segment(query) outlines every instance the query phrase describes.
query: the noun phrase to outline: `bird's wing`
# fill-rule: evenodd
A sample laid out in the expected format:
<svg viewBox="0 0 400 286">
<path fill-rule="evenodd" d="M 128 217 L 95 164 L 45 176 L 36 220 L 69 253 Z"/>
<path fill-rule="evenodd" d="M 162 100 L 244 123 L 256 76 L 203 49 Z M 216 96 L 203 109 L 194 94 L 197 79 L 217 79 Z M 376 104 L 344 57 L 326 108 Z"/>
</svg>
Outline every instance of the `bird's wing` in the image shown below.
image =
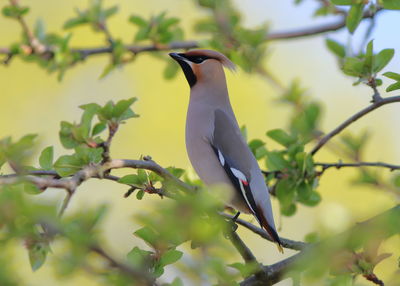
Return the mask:
<svg viewBox="0 0 400 286">
<path fill-rule="evenodd" d="M 232 184 L 246 203 L 249 209 L 257 219 L 261 226 L 265 228 L 272 238 L 280 244 L 279 237 L 275 230 L 267 220 L 264 208 L 268 207 L 261 204 L 267 199 L 269 204 L 268 190 L 263 179 L 257 178 L 252 178 L 251 170 L 256 163 L 254 156 L 251 152 L 239 130 L 236 123 L 223 111 L 218 108 L 215 112 L 214 131 L 210 143 L 218 160 L 228 176 Z M 260 193 L 255 192 L 265 192 L 267 193 L 260 199 Z M 260 189 L 252 189 L 256 186 L 260 186 Z"/>
<path fill-rule="evenodd" d="M 225 112 L 219 109 L 215 110 L 214 130 L 213 135 L 210 143 L 222 167 L 223 167 L 231 182 L 240 195 L 246 203 L 248 208 L 254 214 L 256 214 L 256 206 L 254 198 L 249 186 L 251 161 L 246 158 L 246 147 L 243 139 L 237 129 L 235 125 Z M 239 158 L 239 153 L 244 158 Z"/>
</svg>

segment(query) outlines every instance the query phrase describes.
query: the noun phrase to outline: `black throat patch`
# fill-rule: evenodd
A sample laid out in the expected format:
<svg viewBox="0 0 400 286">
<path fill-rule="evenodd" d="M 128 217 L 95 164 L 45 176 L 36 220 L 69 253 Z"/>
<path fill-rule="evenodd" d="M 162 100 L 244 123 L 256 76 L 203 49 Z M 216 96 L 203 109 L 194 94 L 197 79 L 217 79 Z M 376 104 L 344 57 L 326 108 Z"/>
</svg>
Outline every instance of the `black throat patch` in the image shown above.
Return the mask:
<svg viewBox="0 0 400 286">
<path fill-rule="evenodd" d="M 187 62 L 179 60 L 178 62 L 182 69 L 188 82 L 190 86 L 191 87 L 192 87 L 196 84 L 197 80 L 197 79 L 190 66 Z"/>
</svg>

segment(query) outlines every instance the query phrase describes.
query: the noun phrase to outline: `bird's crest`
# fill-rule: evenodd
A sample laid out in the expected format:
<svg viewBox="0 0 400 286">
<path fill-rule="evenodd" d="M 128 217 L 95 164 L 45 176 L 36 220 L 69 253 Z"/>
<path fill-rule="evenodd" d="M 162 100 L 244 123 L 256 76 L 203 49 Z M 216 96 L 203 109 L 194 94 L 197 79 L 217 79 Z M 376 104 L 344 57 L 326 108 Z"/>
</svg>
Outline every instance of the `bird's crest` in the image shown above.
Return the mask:
<svg viewBox="0 0 400 286">
<path fill-rule="evenodd" d="M 196 56 L 205 56 L 205 57 L 217 60 L 225 67 L 232 71 L 236 71 L 236 67 L 235 64 L 224 55 L 221 53 L 213 50 L 201 49 L 197 49 L 193 50 L 190 50 L 184 54 L 189 57 Z"/>
</svg>

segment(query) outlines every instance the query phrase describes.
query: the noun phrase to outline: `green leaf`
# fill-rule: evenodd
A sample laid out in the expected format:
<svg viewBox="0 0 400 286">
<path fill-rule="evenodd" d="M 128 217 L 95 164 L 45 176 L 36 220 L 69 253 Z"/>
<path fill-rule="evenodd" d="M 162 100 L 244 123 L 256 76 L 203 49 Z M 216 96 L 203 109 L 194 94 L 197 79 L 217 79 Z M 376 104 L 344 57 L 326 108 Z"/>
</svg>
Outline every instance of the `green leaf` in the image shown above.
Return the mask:
<svg viewBox="0 0 400 286">
<path fill-rule="evenodd" d="M 308 183 L 304 182 L 303 182 L 298 186 L 297 187 L 297 191 L 299 199 L 299 201 L 303 202 L 308 200 L 312 194 L 313 189 L 312 188 Z"/>
<path fill-rule="evenodd" d="M 136 197 L 138 200 L 142 200 L 143 197 L 145 193 L 143 190 L 139 190 L 138 192 L 137 190 Z"/>
<path fill-rule="evenodd" d="M 303 174 L 306 172 L 307 172 L 309 176 L 314 170 L 314 167 L 313 158 L 311 154 L 304 152 L 299 152 L 295 154 L 295 159 L 300 172 Z"/>
<path fill-rule="evenodd" d="M 390 85 L 386 88 L 387 93 L 388 92 L 396 90 L 399 90 L 400 88 L 400 81 L 395 83 L 394 83 Z"/>
<path fill-rule="evenodd" d="M 384 75 L 384 76 L 397 81 L 400 81 L 400 74 L 392 72 L 386 72 L 382 74 Z"/>
<path fill-rule="evenodd" d="M 134 185 L 139 186 L 147 182 L 147 178 L 143 180 L 144 179 L 135 174 L 132 174 L 124 176 L 117 181 L 120 183 L 131 185 Z"/>
<path fill-rule="evenodd" d="M 104 150 L 101 148 L 91 148 L 84 146 L 79 146 L 75 148 L 76 155 L 80 158 L 79 159 L 85 164 L 95 163 L 99 163 L 102 159 L 102 154 Z"/>
<path fill-rule="evenodd" d="M 346 25 L 350 33 L 353 33 L 356 29 L 361 21 L 363 16 L 363 11 L 365 4 L 355 4 L 351 6 L 350 10 L 346 19 Z"/>
<path fill-rule="evenodd" d="M 71 175 L 75 173 L 81 169 L 84 164 L 84 162 L 75 154 L 73 155 L 66 155 L 62 156 L 54 163 L 54 167 L 56 171 L 59 175 L 63 177 Z"/>
<path fill-rule="evenodd" d="M 290 147 L 289 146 L 297 140 L 290 135 L 288 134 L 283 130 L 281 129 L 275 129 L 267 132 L 266 135 L 275 141 L 286 147 Z"/>
<path fill-rule="evenodd" d="M 136 25 L 140 27 L 143 27 L 148 25 L 148 22 L 144 19 L 141 17 L 137 15 L 133 15 L 129 17 L 129 22 L 131 22 L 131 23 Z"/>
<path fill-rule="evenodd" d="M 266 162 L 267 166 L 270 171 L 281 170 L 286 169 L 284 168 L 289 168 L 290 166 L 289 162 L 286 161 L 282 153 L 277 151 L 270 151 L 272 152 L 267 152 L 266 156 L 267 158 Z"/>
<path fill-rule="evenodd" d="M 163 267 L 167 265 L 172 264 L 179 260 L 182 256 L 184 254 L 180 251 L 173 249 L 166 251 L 161 257 L 159 261 L 159 265 L 160 265 Z"/>
<path fill-rule="evenodd" d="M 300 202 L 305 205 L 310 206 L 315 206 L 319 204 L 321 200 L 321 195 L 318 193 L 314 191 L 313 190 L 306 200 L 301 200 Z"/>
<path fill-rule="evenodd" d="M 76 27 L 81 25 L 88 24 L 90 22 L 88 18 L 84 16 L 79 16 L 81 17 L 72 18 L 66 21 L 63 26 L 64 29 L 68 29 Z"/>
<path fill-rule="evenodd" d="M 337 42 L 331 39 L 326 39 L 326 44 L 329 50 L 337 56 L 341 58 L 344 58 L 346 55 L 345 47 Z"/>
<path fill-rule="evenodd" d="M 238 270 L 243 278 L 248 277 L 253 274 L 259 269 L 259 265 L 256 264 L 258 263 L 250 263 L 246 264 L 242 263 L 232 263 L 234 264 L 229 264 L 228 266 Z"/>
<path fill-rule="evenodd" d="M 106 129 L 107 125 L 103 122 L 98 122 L 100 123 L 97 123 L 94 127 L 92 131 L 92 136 L 96 136 L 97 135 Z"/>
<path fill-rule="evenodd" d="M 364 69 L 364 62 L 361 60 L 357 58 L 349 57 L 350 58 L 345 58 L 345 61 L 342 68 L 343 72 L 348 75 L 358 77 L 362 77 L 364 76 L 366 72 Z"/>
<path fill-rule="evenodd" d="M 51 146 L 47 147 L 42 151 L 42 152 L 39 158 L 39 163 L 42 169 L 46 170 L 50 170 L 52 169 L 53 161 L 53 147 Z"/>
<path fill-rule="evenodd" d="M 282 207 L 281 205 L 281 213 L 286 216 L 291 216 L 295 214 L 297 210 L 297 206 L 294 204 L 290 204 L 290 205 Z"/>
<path fill-rule="evenodd" d="M 44 263 L 46 259 L 47 255 L 47 254 L 50 250 L 48 243 L 42 242 L 36 242 L 28 247 L 29 259 L 31 266 L 32 270 L 35 271 L 39 269 Z"/>
<path fill-rule="evenodd" d="M 289 206 L 293 203 L 295 198 L 295 194 L 294 185 L 292 181 L 288 179 L 281 179 L 276 185 L 275 189 L 276 193 L 276 197 L 277 197 L 279 201 L 281 206 L 285 207 Z"/>
<path fill-rule="evenodd" d="M 36 185 L 30 182 L 21 182 L 22 186 L 25 193 L 32 195 L 41 194 L 42 192 Z"/>
<path fill-rule="evenodd" d="M 268 151 L 267 150 L 264 146 L 265 144 L 262 140 L 256 139 L 252 139 L 248 144 L 249 147 L 252 152 L 256 158 L 258 160 L 259 160 L 264 157 L 265 157 Z"/>
<path fill-rule="evenodd" d="M 137 174 L 139 178 L 142 182 L 148 182 L 148 176 L 147 172 L 143 169 L 138 169 Z"/>
<path fill-rule="evenodd" d="M 136 34 L 135 37 L 134 41 L 137 42 L 142 41 L 148 39 L 150 32 L 150 25 L 142 27 L 141 27 Z"/>
<path fill-rule="evenodd" d="M 172 167 L 168 167 L 167 169 L 166 167 L 167 171 L 168 171 L 174 176 L 178 178 L 179 178 L 183 175 L 185 171 L 184 169 Z"/>
<path fill-rule="evenodd" d="M 137 102 L 137 98 L 134 97 L 126 100 L 121 100 L 118 102 L 117 103 L 113 109 L 112 116 L 115 118 L 119 119 L 130 107 L 136 100 Z"/>
<path fill-rule="evenodd" d="M 34 147 L 34 142 L 38 135 L 32 134 L 28 134 L 19 139 L 17 142 L 12 142 L 11 138 L 7 137 L 1 140 L 0 141 L 0 166 L 7 161 L 17 165 L 16 167 L 24 165 L 25 161 L 31 156 L 33 147 Z"/>
<path fill-rule="evenodd" d="M 105 18 L 108 18 L 114 15 L 118 12 L 119 9 L 117 5 L 113 6 L 102 11 Z"/>
<path fill-rule="evenodd" d="M 99 77 L 99 79 L 103 79 L 113 71 L 117 66 L 113 63 L 106 65 Z"/>
<path fill-rule="evenodd" d="M 150 256 L 152 253 L 153 252 L 143 250 L 137 247 L 134 247 L 127 255 L 127 257 L 129 264 L 135 267 L 142 267 L 150 260 Z"/>
<path fill-rule="evenodd" d="M 61 127 L 59 133 L 60 141 L 64 148 L 68 149 L 72 149 L 79 145 L 79 142 L 75 139 L 73 134 L 72 131 L 74 129 L 74 125 L 68 122 L 62 121 L 60 125 L 61 125 Z"/>
<path fill-rule="evenodd" d="M 394 49 L 385 49 L 381 51 L 374 57 L 373 71 L 375 72 L 379 72 L 380 71 L 390 62 L 394 55 Z"/>
<path fill-rule="evenodd" d="M 2 10 L 2 13 L 5 17 L 18 18 L 28 13 L 29 11 L 29 7 L 23 7 L 11 5 L 7 5 L 9 6 L 5 6 Z"/>
<path fill-rule="evenodd" d="M 331 0 L 332 3 L 336 5 L 352 5 L 354 1 L 355 0 Z"/>
<path fill-rule="evenodd" d="M 139 115 L 133 112 L 131 108 L 128 108 L 118 119 L 119 122 L 121 122 L 130 118 L 135 118 L 139 117 Z"/>
<path fill-rule="evenodd" d="M 134 232 L 134 235 L 140 238 L 150 245 L 150 246 L 154 246 L 157 244 L 158 238 L 158 234 L 152 229 L 146 226 Z"/>
<path fill-rule="evenodd" d="M 320 239 L 319 234 L 316 232 L 311 232 L 306 235 L 305 234 L 304 240 L 305 242 L 310 243 L 317 243 Z"/>
<path fill-rule="evenodd" d="M 383 0 L 381 1 L 384 9 L 399 10 L 400 8 L 400 1 L 398 0 Z"/>
<path fill-rule="evenodd" d="M 364 65 L 366 69 L 367 69 L 369 73 L 372 73 L 373 71 L 373 66 L 375 58 L 373 54 L 373 40 L 371 40 L 367 45 L 365 57 L 364 61 Z"/>
<path fill-rule="evenodd" d="M 179 23 L 180 21 L 180 19 L 173 17 L 166 19 L 160 23 L 159 28 L 162 30 L 166 30 L 172 26 L 173 26 Z"/>
<path fill-rule="evenodd" d="M 114 105 L 112 101 L 108 101 L 98 112 L 98 116 L 100 121 L 104 121 L 111 120 L 112 118 Z"/>
<path fill-rule="evenodd" d="M 387 72 L 383 74 L 384 76 L 397 81 L 397 82 L 394 83 L 390 85 L 386 88 L 387 93 L 388 92 L 400 89 L 400 74 L 392 72 Z"/>
</svg>

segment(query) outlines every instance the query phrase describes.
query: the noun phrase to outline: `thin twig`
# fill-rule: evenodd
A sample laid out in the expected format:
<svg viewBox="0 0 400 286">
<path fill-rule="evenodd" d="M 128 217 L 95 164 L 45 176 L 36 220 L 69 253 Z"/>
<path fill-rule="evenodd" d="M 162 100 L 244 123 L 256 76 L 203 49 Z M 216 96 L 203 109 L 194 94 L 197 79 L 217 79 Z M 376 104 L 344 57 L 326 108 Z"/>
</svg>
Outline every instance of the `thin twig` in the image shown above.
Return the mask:
<svg viewBox="0 0 400 286">
<path fill-rule="evenodd" d="M 146 272 L 135 269 L 125 264 L 119 262 L 114 258 L 110 255 L 103 249 L 99 246 L 95 245 L 97 246 L 91 246 L 90 249 L 93 252 L 104 258 L 105 260 L 109 262 L 111 266 L 116 268 L 122 272 L 132 277 L 132 278 L 141 280 L 147 283 L 145 284 L 147 285 L 152 285 L 156 286 L 157 285 L 154 278 L 150 277 Z"/>
<path fill-rule="evenodd" d="M 285 274 L 304 254 L 301 252 L 283 260 L 271 265 L 262 267 L 265 274 L 261 280 L 260 276 L 254 275 L 247 278 L 239 284 L 242 286 L 256 286 L 273 285 L 283 280 Z"/>
<path fill-rule="evenodd" d="M 290 269 L 304 258 L 309 259 L 314 254 L 318 255 L 321 251 L 321 249 L 330 249 L 330 251 L 335 251 L 342 248 L 346 241 L 354 241 L 355 237 L 359 238 L 362 233 L 371 233 L 371 229 L 378 236 L 377 239 L 384 239 L 399 233 L 400 229 L 400 204 L 366 221 L 357 224 L 349 230 L 334 236 L 326 240 L 306 248 L 302 251 L 288 258 L 274 264 L 267 266 L 263 266 L 263 271 L 265 275 L 260 280 L 260 276 L 253 275 L 247 278 L 240 283 L 241 286 L 252 286 L 273 285 L 283 280 Z M 363 241 L 357 240 L 360 244 Z M 343 243 L 338 245 L 338 241 Z"/>
<path fill-rule="evenodd" d="M 266 231 L 240 218 L 236 218 L 236 223 L 248 229 L 257 234 L 263 238 L 271 242 L 275 242 L 271 238 Z M 307 247 L 308 245 L 307 243 L 299 241 L 296 241 L 284 238 L 280 238 L 282 245 L 282 247 L 295 250 L 301 250 Z M 225 213 L 220 213 L 220 215 L 226 218 L 231 219 L 233 218 L 233 216 L 229 214 Z"/>
<path fill-rule="evenodd" d="M 366 167 L 364 166 L 371 167 L 378 167 L 387 168 L 391 171 L 397 170 L 400 169 L 400 165 L 396 165 L 380 162 L 366 162 L 346 163 L 341 162 L 335 163 L 325 163 L 317 162 L 313 164 L 316 166 L 321 166 L 322 168 L 322 172 L 323 172 L 328 169 L 333 168 L 340 169 L 346 167 Z"/>
<path fill-rule="evenodd" d="M 46 50 L 45 46 L 40 43 L 38 39 L 34 36 L 33 32 L 30 29 L 25 20 L 22 16 L 17 16 L 16 18 L 17 20 L 20 24 L 22 28 L 23 32 L 27 38 L 29 42 L 29 45 L 32 50 L 32 52 L 42 53 Z M 19 4 L 17 0 L 9 0 L 10 4 L 15 7 L 19 8 Z M 8 59 L 6 59 L 6 65 L 8 62 L 12 57 L 11 55 L 10 57 L 11 53 L 10 51 L 6 54 L 10 55 Z"/>
<path fill-rule="evenodd" d="M 109 134 L 107 139 L 101 146 L 103 149 L 102 158 L 103 156 L 102 164 L 103 164 L 111 160 L 110 153 L 110 148 L 112 140 L 119 127 L 118 124 L 109 124 L 108 126 Z"/>
<path fill-rule="evenodd" d="M 314 155 L 320 150 L 320 148 L 326 144 L 332 138 L 354 122 L 366 115 L 372 111 L 384 105 L 396 102 L 400 102 L 400 96 L 391 96 L 393 97 L 384 98 L 378 101 L 372 102 L 372 104 L 361 110 L 347 119 L 337 127 L 327 134 L 320 139 L 316 145 L 311 151 L 311 154 Z"/>
<path fill-rule="evenodd" d="M 131 168 L 140 169 L 144 169 L 152 171 L 159 175 L 165 179 L 170 181 L 176 185 L 179 188 L 186 191 L 193 192 L 197 189 L 196 188 L 178 179 L 165 169 L 152 160 L 146 159 L 148 160 L 128 160 L 114 159 L 108 163 L 104 164 L 104 168 L 107 169 Z"/>
<path fill-rule="evenodd" d="M 234 246 L 242 257 L 246 264 L 258 264 L 256 257 L 254 255 L 237 233 L 236 231 L 231 231 L 228 235 L 228 237 L 231 241 Z"/>
<path fill-rule="evenodd" d="M 345 27 L 345 21 L 344 18 L 334 23 L 301 29 L 293 31 L 279 32 L 274 32 L 268 33 L 265 37 L 266 40 L 271 41 L 286 40 L 318 35 L 329 32 L 339 30 Z M 126 45 L 125 49 L 135 54 L 146 52 L 167 51 L 171 50 L 184 49 L 184 50 L 197 48 L 201 47 L 198 41 L 189 40 L 187 41 L 178 41 L 163 45 L 158 44 L 144 45 Z M 70 48 L 71 52 L 80 54 L 82 59 L 94 55 L 112 53 L 114 48 L 110 46 L 105 47 L 87 48 Z M 5 54 L 9 55 L 11 52 L 9 48 L 4 47 L 0 47 L 0 54 Z M 378 9 L 374 15 L 367 11 L 362 18 L 371 18 L 383 9 Z M 52 51 L 51 47 L 46 47 L 43 52 L 53 55 L 55 51 Z"/>
<path fill-rule="evenodd" d="M 59 212 L 58 216 L 61 217 L 62 217 L 66 210 L 68 206 L 75 191 L 75 190 L 73 191 L 67 191 L 66 197 L 65 197 Z"/>
<path fill-rule="evenodd" d="M 267 40 L 271 41 L 278 40 L 286 40 L 299 38 L 303 38 L 309 36 L 313 36 L 329 32 L 334 31 L 340 30 L 346 26 L 346 15 L 342 15 L 344 16 L 338 21 L 333 23 L 321 25 L 314 27 L 285 32 L 277 32 L 271 33 L 267 36 Z M 366 11 L 363 16 L 363 19 L 372 18 L 380 12 L 383 8 L 378 8 L 375 13 L 371 13 L 370 11 Z"/>
</svg>

